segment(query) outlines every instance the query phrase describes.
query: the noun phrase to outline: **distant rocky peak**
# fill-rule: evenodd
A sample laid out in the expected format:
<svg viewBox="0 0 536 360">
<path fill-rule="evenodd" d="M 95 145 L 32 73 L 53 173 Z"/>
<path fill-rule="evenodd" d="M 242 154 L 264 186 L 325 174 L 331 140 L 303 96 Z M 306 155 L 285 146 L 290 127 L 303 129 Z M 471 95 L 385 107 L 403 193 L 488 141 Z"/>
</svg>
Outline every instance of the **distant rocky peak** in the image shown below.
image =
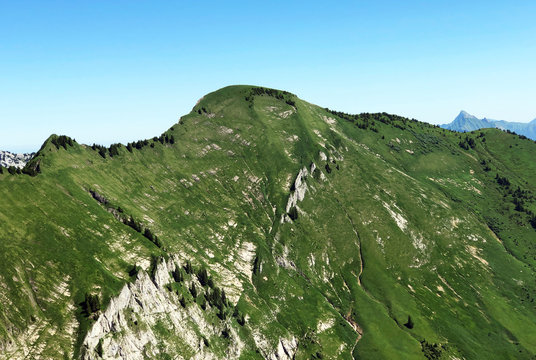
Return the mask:
<svg viewBox="0 0 536 360">
<path fill-rule="evenodd" d="M 461 110 L 459 114 L 456 118 L 457 119 L 477 119 L 477 117 L 463 110 Z"/>
<path fill-rule="evenodd" d="M 20 169 L 24 168 L 28 162 L 32 159 L 35 153 L 18 154 L 0 150 L 0 166 L 4 167 L 8 167 L 13 166 Z"/>
<path fill-rule="evenodd" d="M 529 123 L 511 122 L 503 120 L 497 120 L 484 117 L 485 118 L 480 119 L 470 114 L 463 110 L 462 109 L 455 119 L 451 123 L 439 125 L 443 128 L 455 131 L 464 132 L 473 131 L 485 128 L 497 128 L 504 131 L 508 130 L 517 134 L 525 136 L 533 140 L 536 140 L 536 118 Z"/>
</svg>

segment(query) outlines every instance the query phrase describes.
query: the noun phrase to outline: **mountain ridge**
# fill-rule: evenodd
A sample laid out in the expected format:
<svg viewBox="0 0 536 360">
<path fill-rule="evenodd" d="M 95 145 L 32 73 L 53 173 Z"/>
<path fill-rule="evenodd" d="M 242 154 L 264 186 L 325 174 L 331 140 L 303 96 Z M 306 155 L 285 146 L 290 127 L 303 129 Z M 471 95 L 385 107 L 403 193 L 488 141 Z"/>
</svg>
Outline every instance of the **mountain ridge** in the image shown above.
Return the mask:
<svg viewBox="0 0 536 360">
<path fill-rule="evenodd" d="M 527 137 L 533 140 L 536 140 L 536 123 L 535 119 L 528 123 L 514 122 L 510 122 L 503 120 L 497 120 L 485 118 L 480 119 L 475 116 L 470 114 L 463 110 L 462 110 L 454 120 L 450 123 L 440 125 L 440 127 L 450 130 L 462 132 L 468 132 L 478 130 L 484 128 L 499 128 L 497 129 L 512 131 L 516 133 Z"/>
</svg>

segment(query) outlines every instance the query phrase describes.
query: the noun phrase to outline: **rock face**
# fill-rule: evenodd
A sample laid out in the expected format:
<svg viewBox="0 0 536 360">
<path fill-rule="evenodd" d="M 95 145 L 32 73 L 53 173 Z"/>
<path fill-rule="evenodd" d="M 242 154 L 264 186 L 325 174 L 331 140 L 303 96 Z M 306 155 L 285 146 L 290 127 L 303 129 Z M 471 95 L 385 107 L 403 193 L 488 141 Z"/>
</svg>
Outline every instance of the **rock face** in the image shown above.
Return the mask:
<svg viewBox="0 0 536 360">
<path fill-rule="evenodd" d="M 229 318 L 218 321 L 208 303 L 204 309 L 194 301 L 184 303 L 184 297 L 171 289 L 170 284 L 174 283 L 173 272 L 180 267 L 180 262 L 176 256 L 166 260 L 162 259 L 158 261 L 151 276 L 142 269 L 138 274 L 135 281 L 124 286 L 119 295 L 111 300 L 106 310 L 100 315 L 87 334 L 83 342 L 81 357 L 86 360 L 103 359 L 138 359 L 157 358 L 164 354 L 173 355 L 178 359 L 239 359 L 245 346 L 236 323 Z M 292 335 L 280 339 L 276 344 L 250 339 L 257 344 L 258 350 L 265 359 L 281 360 L 293 359 L 298 349 L 298 339 Z M 183 279 L 183 285 L 188 288 L 195 286 L 199 291 L 199 297 L 205 299 L 208 293 L 203 294 L 203 288 L 195 275 L 188 279 Z"/>
<path fill-rule="evenodd" d="M 278 344 L 276 351 L 271 354 L 268 358 L 270 360 L 293 360 L 298 348 L 298 343 L 297 339 L 293 337 L 294 338 L 288 339 L 281 339 Z"/>
<path fill-rule="evenodd" d="M 236 358 L 240 356 L 243 345 L 237 333 L 230 324 L 230 320 L 217 322 L 209 321 L 209 311 L 205 311 L 194 302 L 183 306 L 178 294 L 170 290 L 169 284 L 175 282 L 171 274 L 181 263 L 174 257 L 166 261 L 161 259 L 156 265 L 152 278 L 143 270 L 139 272 L 135 281 L 124 286 L 119 295 L 111 300 L 106 310 L 101 314 L 84 339 L 82 354 L 82 359 L 137 359 L 156 358 L 163 353 L 176 355 L 180 358 L 202 359 L 223 358 Z M 230 340 L 224 354 L 217 354 L 209 342 L 212 338 L 219 338 L 223 331 Z M 200 290 L 203 286 L 194 278 L 184 281 L 185 286 L 190 287 L 194 284 Z M 180 344 L 180 352 L 174 351 Z"/>
<path fill-rule="evenodd" d="M 280 223 L 290 222 L 297 218 L 298 210 L 297 205 L 299 201 L 303 201 L 306 192 L 308 188 L 305 181 L 309 173 L 306 167 L 303 167 L 299 172 L 294 183 L 293 183 L 290 195 L 289 196 L 285 210 L 285 213 L 281 217 Z"/>
<path fill-rule="evenodd" d="M 308 170 L 304 166 L 299 172 L 294 183 L 293 187 L 294 191 L 290 195 L 286 207 L 286 211 L 289 212 L 291 208 L 296 206 L 299 201 L 303 201 L 305 194 L 307 190 L 307 185 L 305 180 L 309 174 Z"/>
<path fill-rule="evenodd" d="M 22 154 L 16 154 L 6 151 L 0 151 L 0 166 L 4 167 L 8 167 L 13 166 L 20 169 L 24 168 L 27 163 L 32 159 L 35 153 Z"/>
<path fill-rule="evenodd" d="M 311 162 L 308 170 L 305 166 L 299 171 L 293 184 L 292 185 L 290 195 L 289 195 L 285 209 L 285 213 L 281 217 L 280 223 L 289 222 L 295 219 L 298 213 L 298 202 L 304 201 L 306 192 L 309 191 L 306 181 L 308 177 L 314 175 L 317 168 L 316 162 Z M 319 152 L 319 157 L 320 161 L 328 161 L 328 158 L 324 152 Z M 318 172 L 320 180 L 325 181 L 325 176 L 320 170 Z"/>
</svg>

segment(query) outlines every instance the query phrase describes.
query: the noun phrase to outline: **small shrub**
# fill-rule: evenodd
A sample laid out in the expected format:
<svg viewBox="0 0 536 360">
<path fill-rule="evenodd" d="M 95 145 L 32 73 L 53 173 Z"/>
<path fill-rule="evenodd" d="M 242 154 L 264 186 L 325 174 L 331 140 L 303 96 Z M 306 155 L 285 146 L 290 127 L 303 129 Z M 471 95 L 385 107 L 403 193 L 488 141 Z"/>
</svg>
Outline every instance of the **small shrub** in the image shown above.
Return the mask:
<svg viewBox="0 0 536 360">
<path fill-rule="evenodd" d="M 175 281 L 175 282 L 179 283 L 183 281 L 184 279 L 183 273 L 182 272 L 180 268 L 174 268 L 176 269 L 172 271 L 172 275 Z"/>
<path fill-rule="evenodd" d="M 204 269 L 200 269 L 197 274 L 197 277 L 199 281 L 202 286 L 206 286 L 208 283 L 208 277 L 207 270 L 203 268 Z"/>
<path fill-rule="evenodd" d="M 295 221 L 298 217 L 298 212 L 296 207 L 294 206 L 289 209 L 288 216 L 289 216 L 291 220 Z"/>
<path fill-rule="evenodd" d="M 189 290 L 193 298 L 196 299 L 198 294 L 197 289 L 194 283 L 192 283 Z"/>
<path fill-rule="evenodd" d="M 408 316 L 408 321 L 403 325 L 409 329 L 413 329 L 414 327 L 414 323 L 411 318 L 411 316 Z"/>
<path fill-rule="evenodd" d="M 100 301 L 98 295 L 94 295 L 87 293 L 86 292 L 84 300 L 81 305 L 82 305 L 82 310 L 88 317 L 93 313 L 95 313 L 100 310 Z"/>
<path fill-rule="evenodd" d="M 137 275 L 141 269 L 139 266 L 135 265 L 134 265 L 130 268 L 129 272 L 129 276 L 132 277 L 133 277 L 137 276 Z"/>
</svg>

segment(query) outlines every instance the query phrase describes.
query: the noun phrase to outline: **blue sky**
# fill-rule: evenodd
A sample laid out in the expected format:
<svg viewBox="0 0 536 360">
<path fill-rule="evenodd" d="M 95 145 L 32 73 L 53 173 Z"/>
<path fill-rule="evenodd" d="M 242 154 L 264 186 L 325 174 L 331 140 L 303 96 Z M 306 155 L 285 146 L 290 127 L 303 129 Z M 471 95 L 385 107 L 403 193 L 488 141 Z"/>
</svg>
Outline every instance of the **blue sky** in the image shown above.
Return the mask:
<svg viewBox="0 0 536 360">
<path fill-rule="evenodd" d="M 288 90 L 313 103 L 350 113 L 384 111 L 435 123 L 450 122 L 462 108 L 476 116 L 526 122 L 536 117 L 536 21 L 536 1 L 345 1 L 335 2 L 295 1 L 219 1 L 198 3 L 182 1 L 18 1 L 0 0 L 0 149 L 18 152 L 35 151 L 51 133 L 67 134 L 84 143 L 125 142 L 159 135 L 190 110 L 201 95 L 230 84 L 254 84 Z"/>
</svg>

